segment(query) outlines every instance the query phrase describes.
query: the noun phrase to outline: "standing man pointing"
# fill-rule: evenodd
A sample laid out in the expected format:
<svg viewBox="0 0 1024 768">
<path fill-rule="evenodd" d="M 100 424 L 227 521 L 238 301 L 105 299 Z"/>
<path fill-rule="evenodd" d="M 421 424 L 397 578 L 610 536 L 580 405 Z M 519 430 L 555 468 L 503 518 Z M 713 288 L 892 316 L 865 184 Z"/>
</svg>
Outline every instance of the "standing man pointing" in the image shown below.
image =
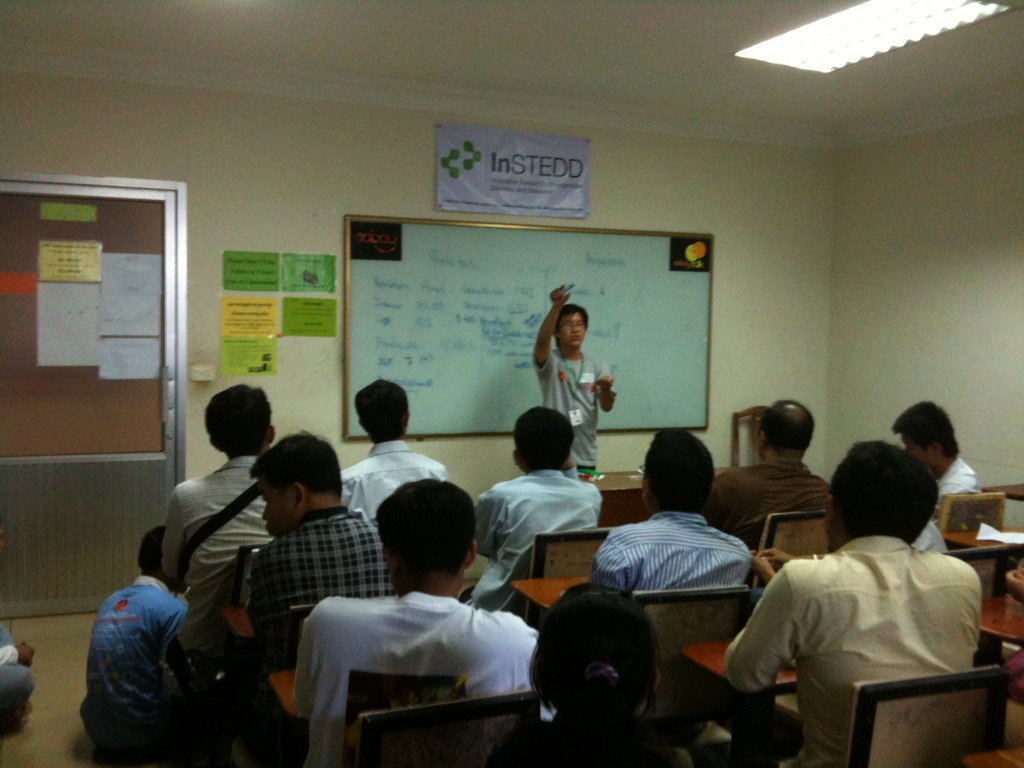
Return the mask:
<svg viewBox="0 0 1024 768">
<path fill-rule="evenodd" d="M 598 406 L 605 412 L 612 410 L 616 396 L 608 364 L 601 360 L 583 354 L 582 346 L 588 327 L 588 314 L 583 307 L 568 303 L 571 286 L 564 285 L 550 292 L 552 306 L 540 326 L 534 348 L 534 365 L 542 392 L 544 406 L 566 414 L 573 428 L 574 439 L 570 456 L 579 471 L 592 472 L 596 470 L 596 437 Z M 556 341 L 555 349 L 551 345 L 552 336 Z"/>
</svg>

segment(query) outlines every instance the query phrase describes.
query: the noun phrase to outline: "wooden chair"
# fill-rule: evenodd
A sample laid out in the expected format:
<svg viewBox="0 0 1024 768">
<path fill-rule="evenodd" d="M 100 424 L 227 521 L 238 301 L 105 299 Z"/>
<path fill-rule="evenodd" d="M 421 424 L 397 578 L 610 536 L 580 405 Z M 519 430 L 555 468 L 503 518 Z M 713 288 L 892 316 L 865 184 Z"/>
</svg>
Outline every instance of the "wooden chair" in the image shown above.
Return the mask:
<svg viewBox="0 0 1024 768">
<path fill-rule="evenodd" d="M 946 555 L 966 561 L 977 573 L 981 584 L 982 600 L 1007 595 L 1006 574 L 1011 567 L 1012 559 L 1020 554 L 1020 548 L 1009 546 L 992 546 L 948 551 Z M 975 665 L 999 663 L 1002 657 L 1002 641 L 994 635 L 982 632 L 979 637 L 978 648 L 975 655 Z"/>
<path fill-rule="evenodd" d="M 589 576 L 594 555 L 610 531 L 610 528 L 594 528 L 592 529 L 555 531 L 536 534 L 532 551 L 529 578 L 554 578 L 578 576 Z"/>
<path fill-rule="evenodd" d="M 1005 493 L 966 493 L 964 494 L 946 494 L 941 498 L 938 516 L 939 531 L 977 531 L 983 522 L 998 529 L 1002 528 L 1005 503 Z"/>
<path fill-rule="evenodd" d="M 557 578 L 578 576 L 589 577 L 594 556 L 611 529 L 606 527 L 592 529 L 554 531 L 536 534 L 531 555 L 529 578 Z M 539 626 L 540 612 L 537 606 L 527 603 L 524 618 L 530 626 Z"/>
<path fill-rule="evenodd" d="M 848 768 L 956 768 L 967 754 L 998 748 L 1003 743 L 1006 701 L 1006 672 L 996 665 L 964 672 L 885 682 L 863 682 L 855 684 Z"/>
<path fill-rule="evenodd" d="M 749 604 L 749 591 L 745 586 L 731 588 L 640 591 L 634 593 L 634 597 L 643 607 L 651 621 L 658 641 L 661 683 L 656 694 L 653 718 L 691 723 L 725 716 L 732 710 L 731 690 L 727 683 L 683 656 L 680 649 L 691 644 L 716 640 L 727 641 L 736 636 L 746 621 Z"/>
<path fill-rule="evenodd" d="M 240 545 L 238 551 L 235 562 L 230 599 L 230 605 L 245 605 L 248 600 L 248 575 L 251 568 L 252 558 L 264 545 Z"/>
<path fill-rule="evenodd" d="M 425 765 L 434 768 L 484 768 L 490 753 L 522 721 L 539 719 L 539 703 L 535 694 L 530 691 L 501 695 L 463 699 L 458 701 L 390 710 L 364 712 L 358 716 L 359 737 L 355 763 L 356 768 L 420 768 Z"/>
<path fill-rule="evenodd" d="M 290 605 L 287 620 L 285 638 L 285 668 L 294 669 L 297 663 L 297 653 L 305 621 L 317 603 Z"/>
<path fill-rule="evenodd" d="M 1007 594 L 1006 581 L 1006 572 L 1011 569 L 1012 559 L 1020 554 L 1020 548 L 1012 546 L 993 546 L 948 551 L 947 555 L 963 560 L 973 567 L 978 574 L 981 583 L 983 599 L 1002 596 Z"/>
<path fill-rule="evenodd" d="M 824 522 L 824 510 L 773 513 L 767 516 L 759 543 L 758 550 L 775 547 L 789 554 L 797 556 L 808 556 L 816 554 L 824 554 L 828 552 L 828 545 Z M 751 580 L 752 586 L 757 587 L 760 580 L 754 575 Z"/>
<path fill-rule="evenodd" d="M 828 546 L 824 523 L 825 510 L 795 511 L 769 514 L 766 518 L 758 549 L 777 548 L 789 554 L 800 556 L 828 553 Z"/>
<path fill-rule="evenodd" d="M 754 406 L 732 413 L 731 430 L 731 460 L 730 465 L 734 467 L 743 466 L 741 462 L 741 456 L 745 456 L 747 465 L 758 463 L 756 438 L 760 416 L 766 411 L 767 406 Z M 745 436 L 745 441 L 741 438 Z"/>
</svg>

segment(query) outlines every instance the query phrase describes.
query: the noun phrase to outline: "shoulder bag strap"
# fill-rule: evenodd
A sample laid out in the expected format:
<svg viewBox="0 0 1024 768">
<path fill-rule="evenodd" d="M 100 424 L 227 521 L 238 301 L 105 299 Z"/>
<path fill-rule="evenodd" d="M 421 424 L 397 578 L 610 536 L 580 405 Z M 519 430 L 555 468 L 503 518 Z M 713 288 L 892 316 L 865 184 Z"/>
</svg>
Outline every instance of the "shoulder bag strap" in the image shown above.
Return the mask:
<svg viewBox="0 0 1024 768">
<path fill-rule="evenodd" d="M 182 583 L 188 570 L 191 558 L 198 547 L 212 534 L 224 525 L 257 498 L 259 492 L 258 485 L 254 483 L 244 491 L 224 508 L 206 521 L 186 543 L 179 556 L 177 577 Z"/>
</svg>

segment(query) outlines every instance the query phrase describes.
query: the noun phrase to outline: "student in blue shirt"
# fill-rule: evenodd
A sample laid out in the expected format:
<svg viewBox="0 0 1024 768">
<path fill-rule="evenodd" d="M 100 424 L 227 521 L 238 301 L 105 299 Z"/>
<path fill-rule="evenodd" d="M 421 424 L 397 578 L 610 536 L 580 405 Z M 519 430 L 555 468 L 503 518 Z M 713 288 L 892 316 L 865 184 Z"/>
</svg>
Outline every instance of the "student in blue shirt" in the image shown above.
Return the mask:
<svg viewBox="0 0 1024 768">
<path fill-rule="evenodd" d="M 177 634 L 185 617 L 186 606 L 168 592 L 161 569 L 162 543 L 165 527 L 161 526 L 149 531 L 143 539 L 138 556 L 138 563 L 142 573 L 131 586 L 113 593 L 101 606 L 93 626 L 87 664 L 87 694 L 79 710 L 87 733 L 98 747 L 115 751 L 137 750 L 158 746 L 170 733 L 172 721 L 171 693 L 164 684 L 161 661 L 171 641 Z"/>
</svg>

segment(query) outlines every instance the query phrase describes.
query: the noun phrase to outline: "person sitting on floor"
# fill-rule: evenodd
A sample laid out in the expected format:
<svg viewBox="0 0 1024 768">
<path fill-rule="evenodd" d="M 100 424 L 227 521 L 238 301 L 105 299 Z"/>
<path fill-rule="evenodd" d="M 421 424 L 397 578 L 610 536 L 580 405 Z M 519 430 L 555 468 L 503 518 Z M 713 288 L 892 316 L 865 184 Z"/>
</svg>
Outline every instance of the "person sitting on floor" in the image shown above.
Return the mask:
<svg viewBox="0 0 1024 768">
<path fill-rule="evenodd" d="M 93 624 L 87 662 L 87 692 L 79 710 L 86 731 L 97 747 L 114 751 L 132 751 L 159 747 L 172 732 L 172 696 L 164 683 L 161 660 L 183 624 L 186 612 L 186 605 L 169 593 L 161 567 L 161 550 L 165 527 L 159 526 L 146 533 L 141 543 L 137 560 L 141 573 L 130 586 L 115 592 L 102 604 Z"/>
<path fill-rule="evenodd" d="M 6 626 L 0 625 L 0 734 L 18 728 L 31 711 L 32 705 L 29 700 L 35 686 L 34 680 L 29 667 L 33 664 L 34 648 L 26 642 L 15 644 Z M 4 550 L 3 527 L 0 525 L 0 555 Z"/>
<path fill-rule="evenodd" d="M 513 460 L 527 475 L 497 484 L 481 496 L 476 505 L 476 539 L 479 552 L 490 559 L 472 593 L 472 605 L 488 610 L 508 610 L 521 614 L 523 603 L 512 590 L 511 580 L 527 578 L 534 538 L 540 532 L 594 528 L 597 524 L 601 506 L 601 494 L 593 484 L 579 481 L 568 457 L 573 439 L 573 430 L 568 418 L 554 409 L 535 407 L 524 412 L 515 422 Z"/>
</svg>

